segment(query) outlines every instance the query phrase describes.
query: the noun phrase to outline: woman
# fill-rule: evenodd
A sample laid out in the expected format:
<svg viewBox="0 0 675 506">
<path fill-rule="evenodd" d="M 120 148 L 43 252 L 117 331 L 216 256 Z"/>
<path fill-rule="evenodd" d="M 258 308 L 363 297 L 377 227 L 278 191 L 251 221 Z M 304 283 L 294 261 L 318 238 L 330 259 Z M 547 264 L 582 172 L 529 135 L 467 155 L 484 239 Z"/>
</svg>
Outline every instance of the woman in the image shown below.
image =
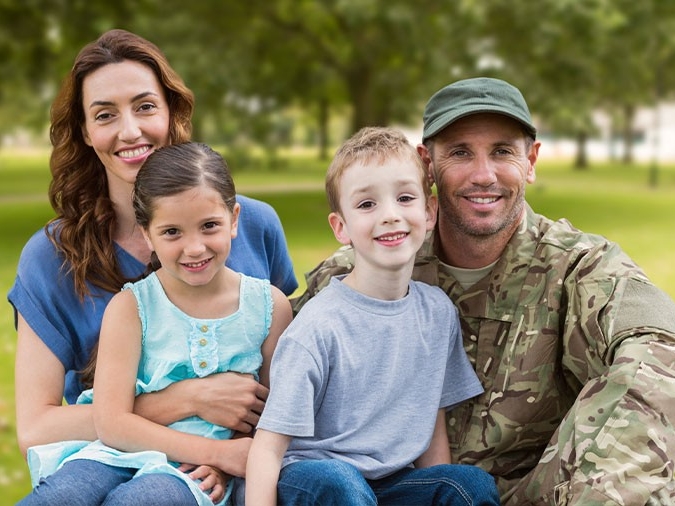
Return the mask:
<svg viewBox="0 0 675 506">
<path fill-rule="evenodd" d="M 124 30 L 111 30 L 82 49 L 52 105 L 50 137 L 53 147 L 50 163 L 53 178 L 48 193 L 57 217 L 30 239 L 21 255 L 15 283 L 7 296 L 14 307 L 18 334 L 15 374 L 15 387 L 18 443 L 25 456 L 28 447 L 63 440 L 95 440 L 91 406 L 73 404 L 83 387 L 79 377 L 97 340 L 104 307 L 125 282 L 141 276 L 151 256 L 134 218 L 131 195 L 137 171 L 150 153 L 164 145 L 189 141 L 194 100 L 191 92 L 155 45 Z M 159 392 L 138 397 L 134 411 L 149 419 L 165 425 L 192 415 L 238 431 L 248 432 L 257 422 L 268 391 L 248 376 L 225 373 L 206 378 L 179 382 Z M 268 205 L 249 199 L 242 199 L 239 236 L 234 242 L 228 265 L 249 275 L 271 279 L 288 295 L 297 286 L 278 217 Z M 276 247 L 255 243 L 271 236 Z M 258 257 L 250 257 L 250 250 L 258 252 Z M 69 405 L 61 405 L 64 396 Z"/>
</svg>

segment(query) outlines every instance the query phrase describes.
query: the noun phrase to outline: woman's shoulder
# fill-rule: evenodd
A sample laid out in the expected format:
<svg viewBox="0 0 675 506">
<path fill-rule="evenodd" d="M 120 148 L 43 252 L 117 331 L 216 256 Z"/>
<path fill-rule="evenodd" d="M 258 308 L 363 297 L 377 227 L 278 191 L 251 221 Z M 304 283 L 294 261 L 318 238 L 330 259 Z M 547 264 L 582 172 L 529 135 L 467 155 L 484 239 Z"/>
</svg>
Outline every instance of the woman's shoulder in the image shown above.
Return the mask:
<svg viewBox="0 0 675 506">
<path fill-rule="evenodd" d="M 237 194 L 237 202 L 241 205 L 240 219 L 245 221 L 248 223 L 252 222 L 257 224 L 259 226 L 268 225 L 271 223 L 276 223 L 281 221 L 275 209 L 269 203 L 239 194 Z"/>
<path fill-rule="evenodd" d="M 35 232 L 29 239 L 24 246 L 19 261 L 19 265 L 26 264 L 35 264 L 39 266 L 56 262 L 60 265 L 62 262 L 62 257 L 56 251 L 56 247 L 48 235 L 47 230 L 53 230 L 53 224 L 46 228 L 42 228 Z"/>
</svg>

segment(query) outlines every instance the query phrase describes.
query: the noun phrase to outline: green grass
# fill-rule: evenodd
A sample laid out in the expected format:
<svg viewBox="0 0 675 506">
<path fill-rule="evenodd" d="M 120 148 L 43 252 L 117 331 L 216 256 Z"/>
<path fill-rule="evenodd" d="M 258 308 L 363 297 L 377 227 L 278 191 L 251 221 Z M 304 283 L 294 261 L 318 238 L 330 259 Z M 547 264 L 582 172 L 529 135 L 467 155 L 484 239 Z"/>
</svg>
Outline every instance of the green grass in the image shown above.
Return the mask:
<svg viewBox="0 0 675 506">
<path fill-rule="evenodd" d="M 539 162 L 537 182 L 528 189 L 528 200 L 535 210 L 554 218 L 566 217 L 580 229 L 601 234 L 618 242 L 645 270 L 655 283 L 675 298 L 675 166 L 661 168 L 659 188 L 653 189 L 648 186 L 648 168 L 643 166 L 626 167 L 603 164 L 582 172 L 572 170 L 567 163 Z M 327 224 L 327 206 L 323 192 L 323 176 L 327 163 L 308 155 L 295 154 L 271 168 L 255 160 L 246 168 L 231 164 L 239 191 L 268 202 L 274 206 L 281 217 L 298 278 L 304 287 L 304 274 L 338 246 Z M 11 154 L 0 152 L 0 229 L 2 233 L 0 244 L 0 291 L 5 295 L 12 284 L 19 255 L 24 242 L 53 215 L 46 198 L 49 179 L 48 153 Z M 0 487 L 5 491 L 3 502 L 14 503 L 29 491 L 29 482 L 25 464 L 20 456 L 15 440 L 13 384 L 13 362 L 16 338 L 11 310 L 8 303 L 0 314 Z"/>
</svg>

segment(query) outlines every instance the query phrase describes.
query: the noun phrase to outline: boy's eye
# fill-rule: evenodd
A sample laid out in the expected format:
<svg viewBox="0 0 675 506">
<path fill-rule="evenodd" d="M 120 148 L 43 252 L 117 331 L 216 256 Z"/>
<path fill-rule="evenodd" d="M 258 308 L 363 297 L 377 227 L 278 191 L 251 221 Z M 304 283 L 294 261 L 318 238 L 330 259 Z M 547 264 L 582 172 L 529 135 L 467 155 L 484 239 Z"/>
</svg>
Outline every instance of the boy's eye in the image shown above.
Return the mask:
<svg viewBox="0 0 675 506">
<path fill-rule="evenodd" d="M 173 236 L 177 235 L 178 233 L 178 229 L 174 228 L 168 228 L 170 229 L 166 229 L 163 233 L 164 235 Z"/>
<path fill-rule="evenodd" d="M 358 204 L 357 207 L 359 209 L 368 209 L 372 208 L 375 204 L 374 202 L 370 201 L 366 201 Z"/>
<path fill-rule="evenodd" d="M 214 222 L 208 222 L 203 225 L 204 230 L 205 229 L 212 229 L 218 226 L 218 223 Z"/>
</svg>

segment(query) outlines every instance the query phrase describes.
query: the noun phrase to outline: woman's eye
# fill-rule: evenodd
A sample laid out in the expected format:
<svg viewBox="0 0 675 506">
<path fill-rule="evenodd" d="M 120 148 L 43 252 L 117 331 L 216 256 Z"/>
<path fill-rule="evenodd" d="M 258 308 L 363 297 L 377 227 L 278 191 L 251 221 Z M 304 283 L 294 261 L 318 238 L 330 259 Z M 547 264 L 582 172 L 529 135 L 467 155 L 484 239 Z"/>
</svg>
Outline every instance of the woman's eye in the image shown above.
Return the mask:
<svg viewBox="0 0 675 506">
<path fill-rule="evenodd" d="M 150 103 L 143 103 L 139 108 L 139 110 L 144 111 L 150 111 L 156 108 L 154 104 Z"/>
</svg>

